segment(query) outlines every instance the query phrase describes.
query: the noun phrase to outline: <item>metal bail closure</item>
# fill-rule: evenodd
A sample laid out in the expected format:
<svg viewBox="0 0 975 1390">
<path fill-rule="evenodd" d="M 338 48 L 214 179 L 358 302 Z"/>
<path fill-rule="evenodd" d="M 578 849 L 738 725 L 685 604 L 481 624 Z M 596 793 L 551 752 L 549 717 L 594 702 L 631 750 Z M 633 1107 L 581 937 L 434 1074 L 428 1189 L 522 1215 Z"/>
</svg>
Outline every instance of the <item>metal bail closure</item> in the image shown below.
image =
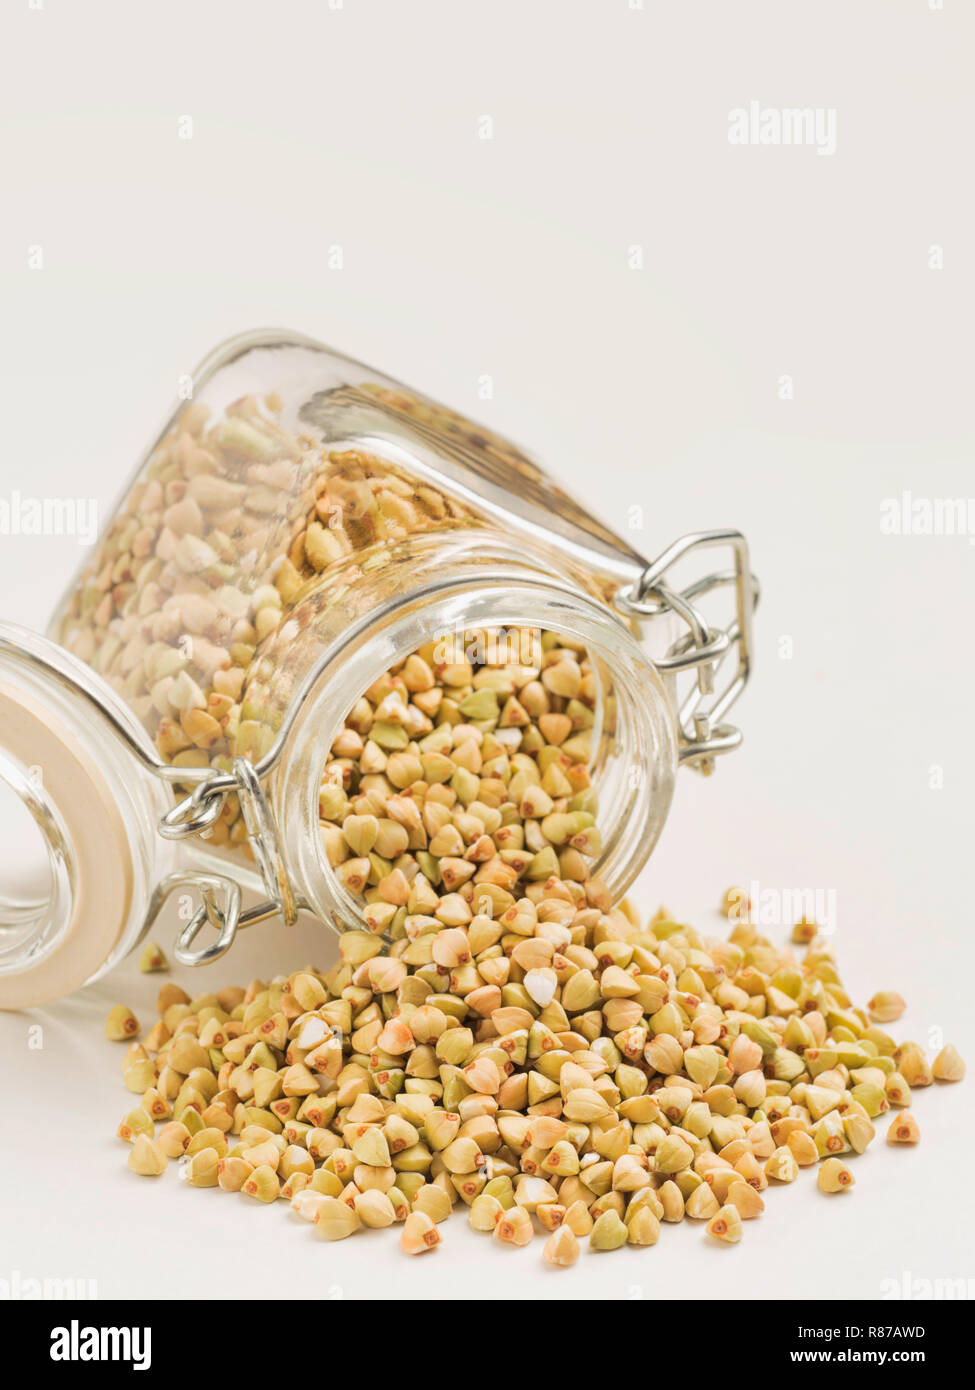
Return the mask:
<svg viewBox="0 0 975 1390">
<path fill-rule="evenodd" d="M 739 728 L 719 722 L 741 694 L 750 676 L 752 659 L 752 614 L 759 597 L 759 583 L 750 570 L 747 541 L 739 531 L 730 529 L 693 533 L 678 540 L 649 565 L 637 582 L 618 591 L 614 602 L 623 614 L 645 621 L 669 612 L 680 618 L 688 630 L 655 663 L 664 675 L 671 678 L 675 692 L 678 675 L 694 670 L 697 679 L 678 706 L 680 761 L 707 775 L 713 771 L 715 758 L 738 747 L 743 739 Z M 733 571 L 712 573 L 678 591 L 663 582 L 668 571 L 690 551 L 726 544 L 733 549 L 735 565 Z M 715 589 L 734 586 L 736 612 L 734 620 L 724 629 L 710 626 L 695 602 Z M 715 696 L 715 674 L 733 648 L 737 649 L 737 667 L 731 679 L 719 695 Z"/>
<path fill-rule="evenodd" d="M 297 908 L 280 852 L 277 830 L 254 767 L 246 758 L 238 757 L 233 762 L 234 777 L 237 783 L 237 793 L 248 834 L 269 897 L 276 905 L 285 923 L 290 926 L 297 920 Z"/>
<path fill-rule="evenodd" d="M 248 836 L 269 900 L 241 913 L 241 892 L 238 883 L 221 875 L 192 871 L 172 873 L 155 890 L 147 913 L 144 931 L 153 923 L 171 892 L 178 887 L 194 887 L 200 890 L 202 903 L 178 936 L 173 952 L 179 962 L 190 967 L 205 964 L 221 957 L 232 944 L 239 930 L 280 914 L 287 926 L 296 922 L 298 909 L 280 852 L 276 827 L 256 770 L 248 760 L 239 757 L 234 761 L 232 774 L 216 774 L 199 783 L 192 792 L 164 815 L 158 829 L 165 838 L 178 839 L 205 832 L 217 821 L 228 793 L 237 794 Z M 218 933 L 215 941 L 207 947 L 193 947 L 197 937 L 207 923 Z M 217 894 L 225 893 L 224 905 L 220 905 Z"/>
<path fill-rule="evenodd" d="M 175 958 L 183 965 L 194 966 L 205 964 L 217 959 L 227 951 L 234 940 L 241 921 L 241 892 L 238 884 L 222 876 L 182 870 L 166 876 L 154 890 L 147 911 L 143 931 L 148 932 L 171 893 L 181 887 L 199 889 L 203 904 L 193 915 L 177 938 L 174 949 Z M 217 939 L 209 947 L 192 949 L 196 937 L 207 923 L 217 932 Z M 218 905 L 217 896 L 221 891 L 227 895 L 224 906 Z"/>
</svg>

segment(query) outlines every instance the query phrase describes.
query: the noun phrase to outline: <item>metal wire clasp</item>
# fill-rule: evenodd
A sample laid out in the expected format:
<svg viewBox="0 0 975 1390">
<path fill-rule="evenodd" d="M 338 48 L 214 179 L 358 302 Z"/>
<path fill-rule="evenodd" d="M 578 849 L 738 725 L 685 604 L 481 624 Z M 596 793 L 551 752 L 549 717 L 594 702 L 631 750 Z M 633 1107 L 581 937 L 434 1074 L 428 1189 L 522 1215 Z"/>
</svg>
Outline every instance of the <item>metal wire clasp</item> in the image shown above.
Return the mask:
<svg viewBox="0 0 975 1390">
<path fill-rule="evenodd" d="M 262 788 L 259 773 L 247 759 L 237 757 L 231 774 L 217 773 L 203 781 L 161 818 L 158 831 L 164 838 L 175 840 L 206 832 L 218 820 L 228 793 L 237 794 L 248 836 L 269 900 L 242 913 L 240 885 L 220 875 L 191 871 L 172 873 L 157 887 L 147 911 L 146 928 L 154 921 L 171 892 L 178 887 L 199 888 L 203 902 L 177 937 L 174 952 L 181 964 L 192 966 L 208 963 L 224 954 L 233 943 L 238 930 L 279 914 L 287 925 L 295 922 L 300 905 L 294 897 L 281 855 L 276 825 Z M 208 923 L 218 934 L 212 945 L 194 948 L 193 942 Z M 222 906 L 217 898 L 222 889 L 225 898 Z"/>
<path fill-rule="evenodd" d="M 759 597 L 759 583 L 750 570 L 748 546 L 744 536 L 738 530 L 724 529 L 689 534 L 676 541 L 648 566 L 638 581 L 617 591 L 615 602 L 622 613 L 645 621 L 669 612 L 680 618 L 688 630 L 655 662 L 663 674 L 671 678 L 675 691 L 678 676 L 693 670 L 697 678 L 684 699 L 678 698 L 680 761 L 707 775 L 713 771 L 715 758 L 738 747 L 743 739 L 740 729 L 720 721 L 740 696 L 750 676 L 752 661 L 752 614 Z M 692 550 L 728 545 L 734 553 L 734 570 L 710 574 L 679 591 L 664 583 L 667 572 Z M 734 585 L 736 610 L 735 619 L 725 628 L 711 627 L 695 602 L 716 589 Z M 715 697 L 715 675 L 732 649 L 737 649 L 737 666 L 729 684 Z"/>
<path fill-rule="evenodd" d="M 201 768 L 183 768 L 164 762 L 133 715 L 116 694 L 76 657 L 22 629 L 7 626 L 0 634 L 0 655 L 41 671 L 86 708 L 91 716 L 103 722 L 146 770 L 166 784 L 193 784 L 193 790 L 168 810 L 158 823 L 159 834 L 171 841 L 204 834 L 216 824 L 228 794 L 238 795 L 248 836 L 269 899 L 242 913 L 240 885 L 224 875 L 192 870 L 172 872 L 161 880 L 151 895 L 143 921 L 141 935 L 148 933 L 170 895 L 178 888 L 197 888 L 203 901 L 178 936 L 174 954 L 182 964 L 196 966 L 217 959 L 230 947 L 238 930 L 279 914 L 290 926 L 305 903 L 295 899 L 284 867 L 276 825 L 260 784 L 281 758 L 287 732 L 295 717 L 300 697 L 284 720 L 275 743 L 256 766 L 242 758 L 235 759 L 229 774 Z M 193 942 L 208 923 L 218 933 L 211 946 L 193 948 Z M 306 689 L 315 681 L 317 671 L 306 676 Z"/>
</svg>

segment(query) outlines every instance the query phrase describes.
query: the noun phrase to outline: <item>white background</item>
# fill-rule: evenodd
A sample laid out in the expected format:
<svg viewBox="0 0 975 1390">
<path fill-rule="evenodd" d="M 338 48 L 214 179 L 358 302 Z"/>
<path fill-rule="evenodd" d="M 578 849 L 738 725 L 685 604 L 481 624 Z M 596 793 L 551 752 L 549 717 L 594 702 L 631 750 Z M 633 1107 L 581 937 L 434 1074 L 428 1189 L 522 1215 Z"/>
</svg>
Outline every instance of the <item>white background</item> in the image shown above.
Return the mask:
<svg viewBox="0 0 975 1390">
<path fill-rule="evenodd" d="M 897 1035 L 926 1043 L 941 1032 L 971 1056 L 972 904 L 972 544 L 968 536 L 887 536 L 879 528 L 883 499 L 972 495 L 971 61 L 975 15 L 961 0 L 792 3 L 430 2 L 174 0 L 148 8 L 116 0 L 7 0 L 0 23 L 4 115 L 0 495 L 96 496 L 104 516 L 175 395 L 177 378 L 227 334 L 268 323 L 308 332 L 515 436 L 650 556 L 684 531 L 729 523 L 747 531 L 763 586 L 755 681 L 739 710 L 747 744 L 707 783 L 684 774 L 666 834 L 633 896 L 649 912 L 661 901 L 709 932 L 721 930 L 714 903 L 729 882 L 836 892 L 838 957 L 855 1000 L 892 987 L 910 999 Z M 110 1003 L 124 999 L 149 1021 L 158 980 L 128 968 L 52 1009 L 0 1018 L 0 1277 L 95 1278 L 102 1296 L 514 1297 L 875 1297 L 886 1279 L 971 1277 L 971 1083 L 917 1094 L 918 1149 L 875 1148 L 856 1163 L 857 1189 L 841 1198 L 818 1195 L 811 1172 L 777 1192 L 736 1249 L 713 1249 L 693 1223 L 666 1229 L 656 1249 L 584 1257 L 570 1274 L 546 1271 L 539 1249 L 503 1250 L 453 1217 L 439 1252 L 407 1264 L 387 1232 L 326 1246 L 284 1209 L 129 1175 L 114 1129 L 130 1102 L 100 1023 Z M 0 537 L 0 614 L 41 629 L 82 555 L 73 540 Z M 729 145 L 728 112 L 749 103 L 836 108 L 837 152 Z M 210 972 L 220 984 L 328 958 L 330 940 L 315 924 L 291 934 L 265 927 Z M 28 1026 L 43 1023 L 44 1049 L 27 1049 Z M 330 246 L 342 246 L 343 270 L 327 269 Z M 477 138 L 482 116 L 493 118 L 494 139 Z M 943 247 L 943 270 L 929 269 L 930 247 Z M 793 376 L 794 399 L 779 399 L 782 376 Z M 481 377 L 493 378 L 493 400 L 478 399 Z"/>
</svg>

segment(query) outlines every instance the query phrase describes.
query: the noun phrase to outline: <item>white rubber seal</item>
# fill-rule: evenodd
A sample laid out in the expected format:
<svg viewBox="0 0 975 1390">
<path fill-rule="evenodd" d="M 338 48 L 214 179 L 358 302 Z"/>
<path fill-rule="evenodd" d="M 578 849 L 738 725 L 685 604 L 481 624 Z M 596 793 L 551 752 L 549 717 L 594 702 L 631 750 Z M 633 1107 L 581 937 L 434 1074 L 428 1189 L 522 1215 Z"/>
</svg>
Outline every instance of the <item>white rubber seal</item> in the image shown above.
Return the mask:
<svg viewBox="0 0 975 1390">
<path fill-rule="evenodd" d="M 47 1003 L 77 990 L 100 969 L 113 952 L 126 925 L 132 905 L 133 875 L 129 843 L 120 811 L 100 770 L 75 735 L 51 712 L 14 687 L 0 681 L 0 743 L 21 765 L 40 768 L 45 794 L 55 806 L 68 835 L 74 868 L 69 920 L 55 948 L 35 965 L 14 973 L 0 974 L 0 1009 L 16 1009 Z"/>
</svg>

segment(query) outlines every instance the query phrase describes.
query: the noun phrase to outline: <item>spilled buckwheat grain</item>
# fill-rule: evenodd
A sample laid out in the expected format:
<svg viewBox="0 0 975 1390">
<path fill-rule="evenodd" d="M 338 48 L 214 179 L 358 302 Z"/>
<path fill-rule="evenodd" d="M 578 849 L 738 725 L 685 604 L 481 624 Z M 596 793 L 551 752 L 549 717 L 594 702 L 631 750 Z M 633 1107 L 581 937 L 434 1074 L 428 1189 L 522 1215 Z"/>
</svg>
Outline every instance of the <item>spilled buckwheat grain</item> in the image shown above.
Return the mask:
<svg viewBox="0 0 975 1390">
<path fill-rule="evenodd" d="M 889 1108 L 883 1086 L 917 1044 L 896 1042 L 847 1001 L 827 942 L 814 939 L 802 964 L 741 923 L 726 940 L 705 940 L 694 928 L 658 916 L 642 928 L 626 905 L 605 911 L 581 906 L 555 921 L 544 908 L 552 899 L 518 901 L 531 923 L 509 931 L 501 921 L 433 929 L 418 940 L 460 930 L 470 957 L 454 967 L 404 962 L 370 932 L 345 933 L 339 964 L 193 998 L 165 986 L 153 1068 L 153 1117 L 128 1114 L 118 1133 L 139 1147 L 129 1167 L 155 1176 L 175 1157 L 189 1186 L 216 1186 L 270 1201 L 281 1196 L 327 1240 L 408 1221 L 400 1244 L 407 1253 L 425 1253 L 437 1245 L 436 1227 L 459 1205 L 474 1229 L 519 1246 L 548 1231 L 545 1259 L 556 1268 L 574 1264 L 581 1239 L 600 1251 L 657 1243 L 663 1222 L 702 1221 L 712 1238 L 737 1241 L 742 1222 L 762 1214 L 766 1188 L 794 1182 L 803 1166 L 819 1164 L 819 1188 L 831 1194 L 854 1185 L 850 1163 L 874 1139 L 873 1117 Z M 518 955 L 527 946 L 545 952 L 557 986 L 545 1006 L 528 996 Z M 484 987 L 481 962 L 504 961 L 508 979 L 483 1012 L 469 998 Z M 917 1142 L 917 1123 L 907 1114 L 895 1120 L 890 1142 Z M 875 1102 L 868 1110 L 856 1096 L 864 1087 Z M 169 1116 L 154 1139 L 153 1120 Z"/>
<path fill-rule="evenodd" d="M 460 1206 L 474 1229 L 516 1246 L 547 1232 L 544 1259 L 556 1269 L 573 1265 L 583 1239 L 598 1251 L 657 1244 L 662 1223 L 700 1222 L 713 1240 L 735 1243 L 745 1221 L 760 1216 L 768 1187 L 791 1184 L 823 1159 L 819 1187 L 830 1194 L 853 1187 L 851 1164 L 875 1138 L 874 1120 L 934 1079 L 961 1079 L 965 1065 L 950 1047 L 930 1066 L 917 1043 L 896 1043 L 845 993 L 829 942 L 801 925 L 802 961 L 739 918 L 726 939 L 711 938 L 661 912 L 643 926 L 628 903 L 616 904 L 589 866 L 599 853 L 596 798 L 587 771 L 596 700 L 585 653 L 544 632 L 516 659 L 459 644 L 423 647 L 364 693 L 333 745 L 321 792 L 322 845 L 368 926 L 339 938 L 339 962 L 192 998 L 172 982 L 162 985 L 158 1020 L 143 1044 L 132 1042 L 122 1064 L 127 1087 L 141 1086 L 148 1125 L 130 1112 L 118 1132 L 133 1144 L 133 1171 L 156 1176 L 175 1157 L 188 1184 L 240 1192 L 267 1203 L 281 1197 L 327 1241 L 396 1224 L 406 1254 L 433 1251 L 444 1219 Z M 124 1037 L 129 1010 L 113 1010 L 109 1036 Z M 916 1141 L 917 1125 L 905 1114 L 894 1141 Z"/>
</svg>

